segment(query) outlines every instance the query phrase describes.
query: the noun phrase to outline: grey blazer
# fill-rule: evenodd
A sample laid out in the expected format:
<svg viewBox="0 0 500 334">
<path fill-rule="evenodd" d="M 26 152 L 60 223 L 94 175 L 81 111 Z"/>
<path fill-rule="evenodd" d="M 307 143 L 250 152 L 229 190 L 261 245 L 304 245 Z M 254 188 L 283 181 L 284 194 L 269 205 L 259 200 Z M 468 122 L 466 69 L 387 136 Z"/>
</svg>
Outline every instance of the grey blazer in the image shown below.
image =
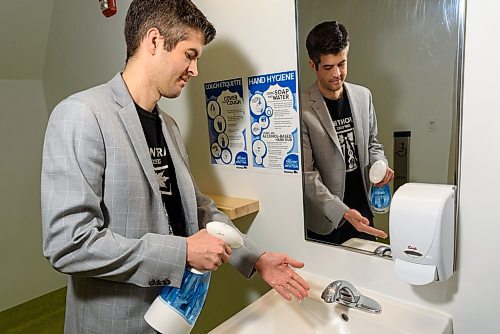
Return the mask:
<svg viewBox="0 0 500 334">
<path fill-rule="evenodd" d="M 164 285 L 180 286 L 186 263 L 186 238 L 168 235 L 167 215 L 163 206 L 158 184 L 141 124 L 133 101 L 119 72 L 112 80 L 107 83 L 73 95 L 59 103 L 50 116 L 44 142 L 41 183 L 43 238 L 43 252 L 55 269 L 69 275 L 65 327 L 65 333 L 134 333 L 156 333 L 144 320 L 143 316 Z M 174 164 L 189 236 L 194 234 L 209 221 L 216 220 L 231 224 L 230 219 L 217 209 L 213 202 L 199 191 L 189 170 L 187 153 L 178 128 L 173 119 L 161 111 L 163 130 Z M 254 263 L 263 252 L 244 235 L 245 247 L 234 251 L 230 262 L 247 278 L 254 272 Z"/>
<path fill-rule="evenodd" d="M 322 95 L 316 82 L 301 95 L 302 111 L 301 124 L 304 178 L 304 204 L 307 229 L 320 234 L 329 234 L 339 225 L 345 212 L 349 209 L 343 202 L 346 171 L 344 159 L 335 128 L 332 121 Z M 382 145 L 377 140 L 377 122 L 370 91 L 366 88 L 355 84 L 345 83 L 344 87 L 349 99 L 354 124 L 356 145 L 358 150 L 359 162 L 365 187 L 365 191 L 368 201 L 368 191 L 370 184 L 368 176 L 369 168 L 375 161 L 380 160 L 387 162 Z"/>
</svg>

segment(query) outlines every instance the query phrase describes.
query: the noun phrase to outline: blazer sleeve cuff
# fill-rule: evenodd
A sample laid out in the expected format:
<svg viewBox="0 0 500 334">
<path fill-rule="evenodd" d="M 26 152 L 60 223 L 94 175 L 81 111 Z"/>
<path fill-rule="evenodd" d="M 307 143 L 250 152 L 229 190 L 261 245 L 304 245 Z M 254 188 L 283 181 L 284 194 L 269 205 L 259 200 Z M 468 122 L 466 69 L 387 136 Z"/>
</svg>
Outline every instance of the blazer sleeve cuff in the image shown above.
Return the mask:
<svg viewBox="0 0 500 334">
<path fill-rule="evenodd" d="M 147 287 L 150 286 L 168 285 L 176 287 L 180 287 L 186 266 L 187 250 L 186 238 L 177 236 L 154 234 L 147 234 L 145 249 L 142 259 L 142 268 L 138 270 L 140 281 L 138 285 Z"/>
<path fill-rule="evenodd" d="M 337 228 L 342 225 L 344 220 L 343 216 L 344 216 L 345 212 L 349 210 L 349 207 L 342 202 L 340 201 L 327 201 L 329 202 L 325 203 L 325 208 L 326 218 L 332 223 L 333 227 L 332 231 L 334 230 L 333 229 Z"/>
<path fill-rule="evenodd" d="M 256 270 L 254 266 L 258 258 L 265 252 L 260 247 L 249 238 L 245 234 L 244 239 L 244 246 L 241 248 L 232 250 L 234 251 L 230 258 L 230 264 L 234 266 L 241 274 L 247 278 L 249 278 L 254 274 Z"/>
</svg>

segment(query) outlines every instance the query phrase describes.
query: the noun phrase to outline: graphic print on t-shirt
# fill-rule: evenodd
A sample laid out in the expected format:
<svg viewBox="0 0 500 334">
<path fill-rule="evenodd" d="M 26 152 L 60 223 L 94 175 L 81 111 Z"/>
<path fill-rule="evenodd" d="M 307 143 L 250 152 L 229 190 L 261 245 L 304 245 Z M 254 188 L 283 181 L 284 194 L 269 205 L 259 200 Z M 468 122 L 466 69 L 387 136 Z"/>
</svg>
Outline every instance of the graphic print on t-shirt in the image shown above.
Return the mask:
<svg viewBox="0 0 500 334">
<path fill-rule="evenodd" d="M 150 154 L 153 164 L 154 169 L 156 174 L 161 194 L 164 195 L 172 195 L 170 175 L 168 168 L 167 151 L 166 147 L 160 148 L 154 147 L 150 149 Z"/>
<path fill-rule="evenodd" d="M 172 196 L 172 191 L 171 178 L 170 176 L 167 155 L 167 147 L 160 148 L 156 147 L 149 148 L 151 158 L 157 179 L 159 187 L 160 193 L 162 194 L 162 198 L 165 196 Z M 169 235 L 174 235 L 170 221 L 167 229 L 169 230 Z M 168 213 L 168 208 L 166 205 L 166 201 L 163 201 L 164 208 Z"/>
<path fill-rule="evenodd" d="M 351 116 L 336 120 L 332 120 L 335 127 L 344 158 L 346 162 L 346 171 L 349 172 L 354 170 L 358 168 L 358 164 L 356 152 L 356 146 L 354 132 L 354 124 Z"/>
<path fill-rule="evenodd" d="M 168 175 L 168 166 L 162 166 L 155 169 L 156 174 L 159 185 L 160 191 L 162 195 L 172 195 L 170 179 L 170 177 L 165 175 Z"/>
</svg>

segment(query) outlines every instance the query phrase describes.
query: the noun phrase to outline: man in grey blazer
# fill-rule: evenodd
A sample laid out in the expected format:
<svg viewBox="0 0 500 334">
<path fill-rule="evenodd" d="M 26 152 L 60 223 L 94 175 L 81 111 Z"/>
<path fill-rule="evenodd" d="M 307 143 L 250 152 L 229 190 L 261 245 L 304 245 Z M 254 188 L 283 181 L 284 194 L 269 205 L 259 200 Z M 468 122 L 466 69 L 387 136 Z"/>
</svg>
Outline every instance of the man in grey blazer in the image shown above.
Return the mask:
<svg viewBox="0 0 500 334">
<path fill-rule="evenodd" d="M 368 174 L 370 166 L 377 160 L 383 160 L 387 163 L 382 146 L 377 140 L 377 123 L 371 93 L 367 88 L 345 82 L 347 71 L 347 59 L 349 48 L 349 39 L 347 31 L 343 25 L 335 21 L 328 21 L 319 24 L 313 28 L 307 36 L 306 43 L 311 68 L 315 73 L 318 80 L 301 95 L 302 111 L 302 133 L 305 198 L 305 209 L 308 237 L 332 243 L 340 244 L 354 237 L 375 240 L 374 236 L 386 238 L 386 233 L 373 227 L 373 217 L 368 199 L 368 192 L 370 185 Z M 391 181 L 395 173 L 388 167 L 385 177 L 377 186 L 381 186 Z"/>
<path fill-rule="evenodd" d="M 204 46 L 214 38 L 215 30 L 202 13 L 190 0 L 133 0 L 128 11 L 125 24 L 125 36 L 127 44 L 127 62 L 124 70 L 107 83 L 70 96 L 57 105 L 50 116 L 43 149 L 42 188 L 43 252 L 55 269 L 69 275 L 65 327 L 65 333 L 156 333 L 142 318 L 164 286 L 179 287 L 186 267 L 214 271 L 224 262 L 229 262 L 248 278 L 256 271 L 287 300 L 293 295 L 301 299 L 307 296 L 308 285 L 293 269 L 304 265 L 282 253 L 265 252 L 244 235 L 244 247 L 234 251 L 222 240 L 208 234 L 204 228 L 206 223 L 214 220 L 233 224 L 197 187 L 189 170 L 187 153 L 175 121 L 157 107 L 157 102 L 161 97 L 172 98 L 178 97 L 191 76 L 197 76 L 197 62 Z"/>
</svg>

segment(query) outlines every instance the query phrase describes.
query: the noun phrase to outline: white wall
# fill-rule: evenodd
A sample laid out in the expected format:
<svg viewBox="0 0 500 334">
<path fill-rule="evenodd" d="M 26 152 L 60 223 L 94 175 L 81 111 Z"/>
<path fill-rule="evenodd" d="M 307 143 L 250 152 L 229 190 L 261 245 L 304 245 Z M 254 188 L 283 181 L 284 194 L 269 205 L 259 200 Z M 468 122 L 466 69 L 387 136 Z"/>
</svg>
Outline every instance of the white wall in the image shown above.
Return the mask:
<svg viewBox="0 0 500 334">
<path fill-rule="evenodd" d="M 117 2 L 118 13 L 110 18 L 106 18 L 102 15 L 97 1 L 68 1 L 54 0 L 52 21 L 47 46 L 47 52 L 43 75 L 43 80 L 46 100 L 49 111 L 61 100 L 73 93 L 107 81 L 116 73 L 124 68 L 125 61 L 125 44 L 123 34 L 124 21 L 125 15 L 131 0 L 122 0 Z"/>
<path fill-rule="evenodd" d="M 47 116 L 41 80 L 0 80 L 0 170 L 0 261 L 2 268 L 0 291 L 0 311 L 60 287 L 63 280 L 55 275 L 42 254 L 40 214 L 40 173 L 43 136 L 47 121 Z"/>
<path fill-rule="evenodd" d="M 399 280 L 392 272 L 392 262 L 304 241 L 300 177 L 276 176 L 249 171 L 245 173 L 218 170 L 209 165 L 207 124 L 203 104 L 203 82 L 234 77 L 236 73 L 242 76 L 296 68 L 295 31 L 293 0 L 249 1 L 197 0 L 197 4 L 204 10 L 219 30 L 218 38 L 205 51 L 200 64 L 201 76 L 190 84 L 179 100 L 162 102 L 162 106 L 173 114 L 179 122 L 187 143 L 194 172 L 203 190 L 223 192 L 230 195 L 261 199 L 261 210 L 256 216 L 236 222 L 256 240 L 266 248 L 285 251 L 305 261 L 307 270 L 336 279 L 340 278 L 349 280 L 356 285 L 410 302 L 446 312 L 452 315 L 456 334 L 495 333 L 499 304 L 497 283 L 500 273 L 494 247 L 500 229 L 494 209 L 497 204 L 497 186 L 493 177 L 500 162 L 498 156 L 489 154 L 491 149 L 498 141 L 496 134 L 500 116 L 495 103 L 498 87 L 500 47 L 495 42 L 500 32 L 500 27 L 495 25 L 500 6 L 497 0 L 469 1 L 467 17 L 466 58 L 460 214 L 458 271 L 450 281 L 422 287 L 413 287 Z M 106 80 L 124 65 L 124 44 L 121 33 L 124 13 L 130 1 L 119 1 L 119 14 L 110 20 L 104 19 L 91 1 L 72 2 L 56 0 L 44 78 L 47 104 L 51 107 L 69 93 Z M 210 328 L 238 310 L 265 290 L 257 279 L 246 282 L 230 268 L 224 268 L 216 272 L 206 307 L 203 311 L 198 328 Z M 40 129 L 34 129 L 29 141 L 35 145 L 41 145 Z M 6 145 L 15 135 L 2 136 L 1 144 Z M 6 112 L 15 113 L 19 108 L 5 111 L 2 107 L 2 126 Z M 13 222 L 2 220 L 2 229 Z M 2 153 L 9 152 L 6 147 L 2 147 Z M 37 277 L 44 269 L 36 270 Z M 236 35 L 241 30 L 242 38 Z M 230 279 L 237 287 L 229 284 Z M 257 27 L 244 27 L 253 24 Z"/>
<path fill-rule="evenodd" d="M 19 80 L 17 79 L 30 80 L 40 80 L 42 75 L 45 60 L 45 56 L 48 36 L 50 28 L 53 0 L 17 0 L 13 1 L 2 1 L 0 13 L 0 79 Z"/>
<path fill-rule="evenodd" d="M 41 253 L 40 194 L 40 173 L 42 140 L 47 120 L 46 108 L 41 78 L 44 66 L 46 47 L 50 26 L 53 0 L 32 1 L 28 0 L 3 2 L 0 14 L 0 148 L 1 155 L 0 160 L 0 261 L 2 268 L 0 291 L 0 311 L 61 287 L 62 281 L 47 264 Z"/>
<path fill-rule="evenodd" d="M 222 167 L 212 167 L 210 163 L 208 131 L 203 83 L 238 77 L 242 77 L 244 85 L 244 98 L 248 99 L 246 80 L 248 76 L 278 72 L 296 69 L 296 52 L 295 37 L 293 29 L 295 20 L 293 0 L 232 1 L 228 9 L 228 2 L 224 0 L 194 1 L 213 23 L 218 30 L 218 35 L 214 42 L 207 46 L 202 56 L 200 64 L 200 75 L 190 83 L 180 100 L 176 101 L 175 105 L 165 99 L 162 105 L 179 121 L 184 138 L 189 150 L 191 167 L 202 191 L 238 197 L 259 199 L 261 208 L 249 230 L 250 235 L 258 235 L 261 242 L 279 249 L 287 246 L 284 238 L 275 238 L 282 233 L 282 222 L 288 229 L 301 230 L 303 226 L 294 224 L 303 218 L 301 211 L 297 214 L 289 206 L 302 206 L 301 181 L 300 175 L 285 175 L 273 173 L 265 173 L 254 169 L 230 171 Z"/>
</svg>

